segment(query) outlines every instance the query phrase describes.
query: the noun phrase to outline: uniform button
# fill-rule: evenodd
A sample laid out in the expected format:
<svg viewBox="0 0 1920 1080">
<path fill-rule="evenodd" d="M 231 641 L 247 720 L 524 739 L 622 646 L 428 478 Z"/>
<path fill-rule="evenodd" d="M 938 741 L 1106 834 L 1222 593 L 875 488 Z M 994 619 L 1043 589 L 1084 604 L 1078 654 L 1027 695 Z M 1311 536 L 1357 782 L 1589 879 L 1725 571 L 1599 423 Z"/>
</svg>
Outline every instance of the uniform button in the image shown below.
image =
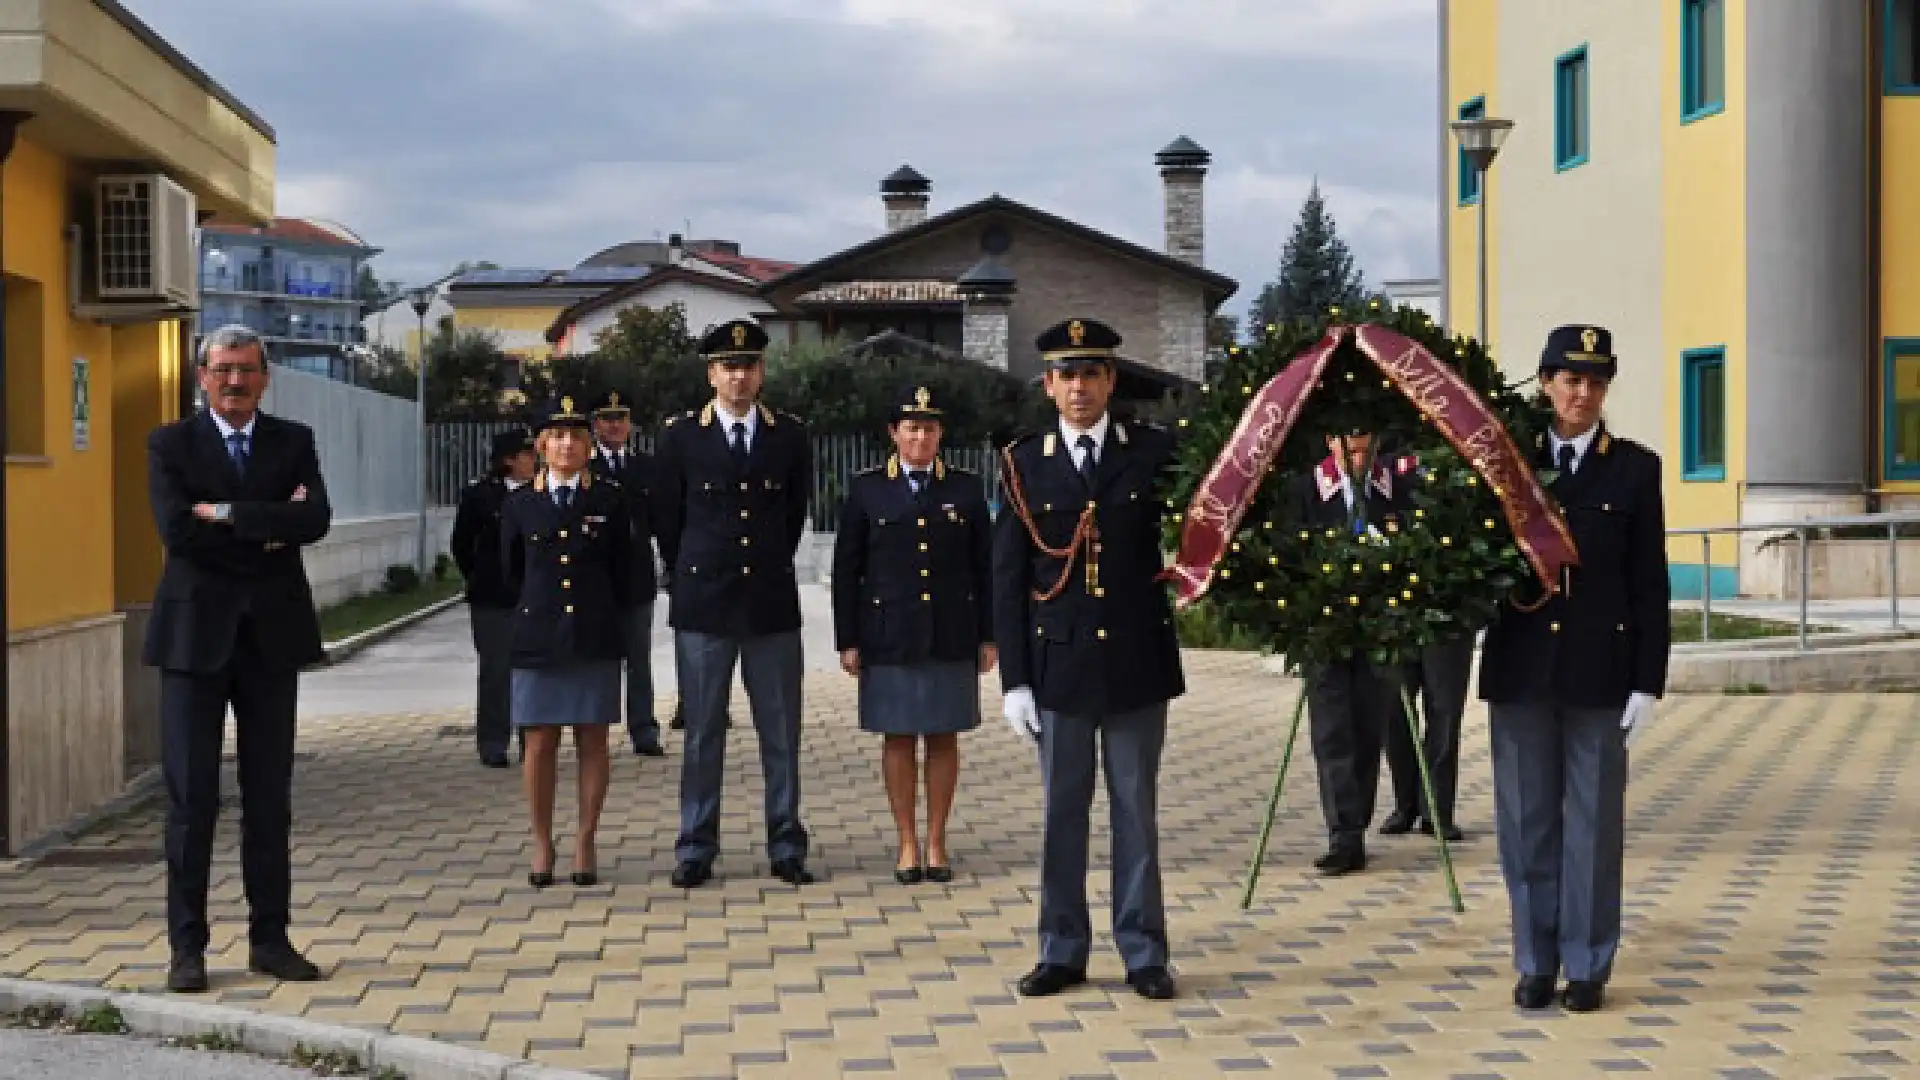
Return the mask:
<svg viewBox="0 0 1920 1080">
<path fill-rule="evenodd" d="M 1626 631 L 1626 627 L 1623 622 L 1622 624 L 1617 624 L 1616 631 L 1623 633 Z"/>
<path fill-rule="evenodd" d="M 921 528 L 926 528 L 926 518 L 918 518 L 917 521 L 917 526 Z"/>
<path fill-rule="evenodd" d="M 1558 621 L 1550 623 L 1550 632 L 1557 634 L 1561 630 L 1561 625 Z"/>
<path fill-rule="evenodd" d="M 1036 626 L 1036 636 L 1044 636 L 1044 629 Z"/>
<path fill-rule="evenodd" d="M 751 576 L 752 568 L 749 566 L 742 566 L 742 575 Z"/>
<path fill-rule="evenodd" d="M 882 600 L 876 596 L 873 600 L 873 606 L 881 606 Z"/>
<path fill-rule="evenodd" d="M 569 536 L 569 531 L 565 529 L 561 529 L 557 534 L 560 539 L 567 539 Z"/>
<path fill-rule="evenodd" d="M 740 518 L 744 520 L 749 518 L 750 514 L 748 510 L 744 509 L 740 511 Z"/>
<path fill-rule="evenodd" d="M 563 611 L 567 614 L 573 614 L 575 609 L 573 605 L 566 605 Z"/>
<path fill-rule="evenodd" d="M 1106 640 L 1108 635 L 1104 628 L 1098 628 L 1096 631 L 1096 637 L 1100 640 Z"/>
<path fill-rule="evenodd" d="M 740 544 L 742 547 L 746 547 L 750 546 L 750 538 L 746 537 L 740 537 Z"/>
<path fill-rule="evenodd" d="M 920 542 L 917 549 L 922 552 L 927 552 L 929 549 L 929 545 L 925 542 Z"/>
<path fill-rule="evenodd" d="M 931 597 L 930 593 L 924 593 L 920 596 L 923 602 L 930 602 L 932 598 Z"/>
<path fill-rule="evenodd" d="M 1105 595 L 1104 587 L 1096 587 L 1094 591 L 1094 596 L 1097 598 L 1103 598 Z"/>
<path fill-rule="evenodd" d="M 742 482 L 739 486 L 741 491 L 745 491 L 749 490 L 749 484 L 746 482 Z"/>
<path fill-rule="evenodd" d="M 1097 504 L 1095 500 L 1089 499 L 1086 504 L 1086 508 L 1091 510 L 1096 508 Z"/>
<path fill-rule="evenodd" d="M 920 571 L 920 575 L 924 578 L 930 576 L 930 570 L 927 568 L 921 568 Z"/>
<path fill-rule="evenodd" d="M 571 584 L 570 579 L 562 579 L 561 586 L 564 589 L 571 589 Z"/>
<path fill-rule="evenodd" d="M 570 556 L 562 554 L 559 558 L 558 562 L 562 565 L 568 565 L 570 562 Z"/>
</svg>

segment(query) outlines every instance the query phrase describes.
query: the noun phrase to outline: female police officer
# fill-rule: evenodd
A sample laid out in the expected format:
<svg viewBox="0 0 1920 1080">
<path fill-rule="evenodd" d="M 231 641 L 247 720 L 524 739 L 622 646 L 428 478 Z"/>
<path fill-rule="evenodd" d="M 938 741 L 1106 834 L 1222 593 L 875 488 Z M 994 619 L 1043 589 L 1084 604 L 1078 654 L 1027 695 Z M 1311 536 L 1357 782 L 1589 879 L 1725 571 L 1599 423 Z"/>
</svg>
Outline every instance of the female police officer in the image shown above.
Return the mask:
<svg viewBox="0 0 1920 1080">
<path fill-rule="evenodd" d="M 587 467 L 591 442 L 588 419 L 564 396 L 543 416 L 537 441 L 546 466 L 531 484 L 512 492 L 504 507 L 501 534 L 503 557 L 519 600 L 512 622 L 512 721 L 525 735 L 524 782 L 532 819 L 536 855 L 529 882 L 538 889 L 552 884 L 555 858 L 552 822 L 560 728 L 572 727 L 579 761 L 579 823 L 571 880 L 582 887 L 598 883 L 594 840 L 609 781 L 608 727 L 620 721 L 620 663 L 623 653 L 623 619 L 631 602 L 632 531 L 624 498 L 616 484 L 593 476 Z"/>
<path fill-rule="evenodd" d="M 1573 324 L 1551 331 L 1541 358 L 1540 375 L 1554 414 L 1551 432 L 1541 439 L 1538 467 L 1546 469 L 1577 546 L 1580 565 L 1567 571 L 1560 592 L 1535 605 L 1510 607 L 1487 629 L 1479 686 L 1490 706 L 1498 844 L 1511 904 L 1519 1008 L 1543 1008 L 1552 1003 L 1557 975 L 1565 973 L 1564 1007 L 1573 1012 L 1600 1009 L 1619 943 L 1628 737 L 1648 721 L 1665 685 L 1670 646 L 1669 599 L 1659 456 L 1606 430 L 1600 414 L 1617 365 L 1606 329 Z"/>
<path fill-rule="evenodd" d="M 990 612 L 991 522 L 980 477 L 939 461 L 943 413 L 927 387 L 913 387 L 903 396 L 888 431 L 898 451 L 882 466 L 858 474 L 851 483 L 835 545 L 832 584 L 836 644 L 844 671 L 860 679 L 859 708 L 862 729 L 883 735 L 882 773 L 900 839 L 895 875 L 901 884 L 952 880 L 945 829 L 958 780 L 957 734 L 979 726 L 979 674 L 992 670 L 995 657 Z M 916 828 L 916 742 L 926 740 L 927 844 L 923 859 Z"/>
</svg>

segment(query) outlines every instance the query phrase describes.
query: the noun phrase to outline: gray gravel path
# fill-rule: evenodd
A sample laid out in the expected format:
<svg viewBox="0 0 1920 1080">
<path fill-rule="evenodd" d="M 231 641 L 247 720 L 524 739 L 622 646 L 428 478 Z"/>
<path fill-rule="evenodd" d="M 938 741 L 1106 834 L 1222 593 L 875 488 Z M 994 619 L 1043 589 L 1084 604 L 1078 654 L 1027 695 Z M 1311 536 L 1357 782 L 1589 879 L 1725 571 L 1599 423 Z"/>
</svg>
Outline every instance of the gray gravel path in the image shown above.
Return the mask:
<svg viewBox="0 0 1920 1080">
<path fill-rule="evenodd" d="M 0 1080 L 126 1080 L 132 1076 L 145 1080 L 314 1080 L 314 1074 L 245 1054 L 214 1053 L 165 1047 L 136 1037 L 60 1033 L 34 1030 L 0 1028 Z"/>
</svg>

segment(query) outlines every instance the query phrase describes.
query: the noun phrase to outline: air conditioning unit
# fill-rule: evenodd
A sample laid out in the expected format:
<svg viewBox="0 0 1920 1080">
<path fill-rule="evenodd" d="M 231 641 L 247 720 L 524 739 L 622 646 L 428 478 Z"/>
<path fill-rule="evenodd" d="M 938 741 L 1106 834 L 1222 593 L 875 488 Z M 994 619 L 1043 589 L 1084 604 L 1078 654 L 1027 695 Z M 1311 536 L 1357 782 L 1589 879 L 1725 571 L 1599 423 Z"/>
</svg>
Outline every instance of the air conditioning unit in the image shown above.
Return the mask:
<svg viewBox="0 0 1920 1080">
<path fill-rule="evenodd" d="M 163 302 L 191 308 L 197 305 L 196 200 L 192 193 L 162 174 L 103 175 L 95 180 L 94 203 L 95 210 L 94 257 L 97 300 L 110 303 L 129 301 Z"/>
</svg>

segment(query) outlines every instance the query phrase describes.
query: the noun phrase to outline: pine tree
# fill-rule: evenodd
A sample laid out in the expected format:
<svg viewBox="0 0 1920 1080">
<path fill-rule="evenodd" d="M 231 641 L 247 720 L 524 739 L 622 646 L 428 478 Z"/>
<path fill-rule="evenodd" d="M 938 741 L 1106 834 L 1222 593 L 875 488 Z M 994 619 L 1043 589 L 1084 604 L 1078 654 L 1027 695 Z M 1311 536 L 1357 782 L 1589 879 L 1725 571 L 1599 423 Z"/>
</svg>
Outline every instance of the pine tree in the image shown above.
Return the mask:
<svg viewBox="0 0 1920 1080">
<path fill-rule="evenodd" d="M 1363 277 L 1347 244 L 1339 237 L 1336 222 L 1326 206 L 1316 178 L 1305 200 L 1291 235 L 1285 245 L 1276 280 L 1263 287 L 1251 308 L 1249 332 L 1258 335 L 1266 325 L 1323 315 L 1331 306 L 1357 312 L 1367 300 Z"/>
</svg>

